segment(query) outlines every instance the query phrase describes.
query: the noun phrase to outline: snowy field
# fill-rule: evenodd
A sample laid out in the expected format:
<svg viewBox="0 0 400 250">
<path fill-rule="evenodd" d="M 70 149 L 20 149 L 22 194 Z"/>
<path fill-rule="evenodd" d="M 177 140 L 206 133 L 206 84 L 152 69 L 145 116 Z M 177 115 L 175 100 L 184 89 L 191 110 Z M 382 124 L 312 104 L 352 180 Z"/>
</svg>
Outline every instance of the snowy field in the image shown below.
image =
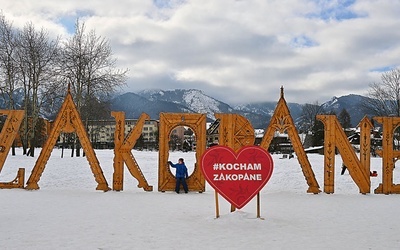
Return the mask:
<svg viewBox="0 0 400 250">
<path fill-rule="evenodd" d="M 66 150 L 62 159 L 60 150 L 55 148 L 39 182 L 40 189 L 33 191 L 17 189 L 0 189 L 0 249 L 400 249 L 400 195 L 374 195 L 373 191 L 381 181 L 381 158 L 371 158 L 371 170 L 377 170 L 379 177 L 371 177 L 371 194 L 362 195 L 347 172 L 340 176 L 342 158 L 338 155 L 336 161 L 335 194 L 306 194 L 307 185 L 297 159 L 279 159 L 282 155 L 273 155 L 275 167 L 273 175 L 261 192 L 261 219 L 256 218 L 256 203 L 255 198 L 241 210 L 230 213 L 230 205 L 219 195 L 220 218 L 215 219 L 214 191 L 208 184 L 205 193 L 177 194 L 173 192 L 158 193 L 158 152 L 146 152 L 132 151 L 149 184 L 153 186 L 154 192 L 147 192 L 137 188 L 137 182 L 125 168 L 124 192 L 111 192 L 95 191 L 97 185 L 85 158 L 70 158 L 70 151 Z M 28 179 L 39 153 L 34 158 L 22 156 L 19 148 L 16 156 L 9 156 L 0 175 L 0 182 L 8 182 L 15 178 L 18 168 L 26 168 L 25 178 Z M 97 150 L 96 153 L 108 183 L 112 188 L 113 158 L 113 150 Z M 309 154 L 308 156 L 321 189 L 323 191 L 323 155 Z M 193 169 L 194 153 L 170 152 L 170 160 L 176 162 L 179 157 L 184 157 L 189 168 Z M 400 167 L 395 167 L 395 183 L 399 183 Z"/>
</svg>

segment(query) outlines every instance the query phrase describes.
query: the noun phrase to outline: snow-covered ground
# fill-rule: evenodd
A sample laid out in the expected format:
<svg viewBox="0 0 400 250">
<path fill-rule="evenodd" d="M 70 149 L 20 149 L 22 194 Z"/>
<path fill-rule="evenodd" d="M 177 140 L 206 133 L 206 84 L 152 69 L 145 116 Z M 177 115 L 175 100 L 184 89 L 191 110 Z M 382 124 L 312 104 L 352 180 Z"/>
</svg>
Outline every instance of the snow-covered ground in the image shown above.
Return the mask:
<svg viewBox="0 0 400 250">
<path fill-rule="evenodd" d="M 381 158 L 372 158 L 371 169 L 378 171 L 378 177 L 371 177 L 371 194 L 362 195 L 347 172 L 341 176 L 341 159 L 338 154 L 336 161 L 335 194 L 306 194 L 307 185 L 297 159 L 279 159 L 282 155 L 273 155 L 275 167 L 273 175 L 261 192 L 261 213 L 262 219 L 256 218 L 256 203 L 255 198 L 241 210 L 230 213 L 230 205 L 219 195 L 220 218 L 215 219 L 214 191 L 209 185 L 204 193 L 177 194 L 173 192 L 158 193 L 158 152 L 146 152 L 132 151 L 148 182 L 154 189 L 153 193 L 137 188 L 137 182 L 125 168 L 124 192 L 110 192 L 95 191 L 97 185 L 85 158 L 69 157 L 70 150 L 66 150 L 62 159 L 60 149 L 55 148 L 39 182 L 40 189 L 33 191 L 18 189 L 0 189 L 0 249 L 400 249 L 400 195 L 377 195 L 372 193 L 381 181 Z M 0 182 L 11 181 L 16 175 L 18 168 L 25 167 L 27 180 L 39 154 L 34 158 L 22 156 L 19 148 L 17 156 L 9 156 L 0 175 Z M 113 150 L 97 150 L 96 154 L 110 187 L 112 187 L 113 157 Z M 323 155 L 309 154 L 308 156 L 321 189 L 323 191 Z M 194 153 L 170 152 L 171 160 L 175 163 L 179 157 L 185 158 L 187 165 L 193 169 Z M 399 183 L 400 167 L 395 167 L 395 183 Z"/>
</svg>

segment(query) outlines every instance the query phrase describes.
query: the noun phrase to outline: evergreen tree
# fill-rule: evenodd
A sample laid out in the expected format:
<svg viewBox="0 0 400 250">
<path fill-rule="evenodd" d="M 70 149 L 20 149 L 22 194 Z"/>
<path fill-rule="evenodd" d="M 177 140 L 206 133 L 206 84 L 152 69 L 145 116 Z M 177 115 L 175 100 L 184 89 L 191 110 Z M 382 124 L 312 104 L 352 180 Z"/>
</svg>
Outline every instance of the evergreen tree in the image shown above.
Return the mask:
<svg viewBox="0 0 400 250">
<path fill-rule="evenodd" d="M 351 123 L 351 118 L 349 113 L 348 112 L 344 107 L 340 113 L 339 112 L 338 120 L 341 125 L 344 129 L 349 128 L 352 126 Z"/>
</svg>

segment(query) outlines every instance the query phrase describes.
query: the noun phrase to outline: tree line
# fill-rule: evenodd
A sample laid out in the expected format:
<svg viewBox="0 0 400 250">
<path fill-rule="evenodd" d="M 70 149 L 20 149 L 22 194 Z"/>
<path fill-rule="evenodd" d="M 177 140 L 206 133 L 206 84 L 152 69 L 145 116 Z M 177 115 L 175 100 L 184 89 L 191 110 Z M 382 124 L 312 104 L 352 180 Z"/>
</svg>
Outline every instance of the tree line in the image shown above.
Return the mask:
<svg viewBox="0 0 400 250">
<path fill-rule="evenodd" d="M 23 109 L 26 113 L 20 132 L 20 136 L 24 154 L 34 157 L 34 150 L 38 143 L 37 139 L 41 131 L 39 118 L 45 114 L 54 113 L 61 105 L 66 92 L 69 87 L 83 122 L 87 124 L 88 119 L 101 119 L 110 116 L 109 101 L 111 94 L 126 83 L 128 69 L 118 69 L 108 40 L 96 34 L 95 30 L 86 30 L 85 23 L 78 19 L 75 24 L 75 32 L 71 37 L 65 38 L 58 36 L 54 39 L 45 28 L 38 29 L 32 22 L 27 22 L 22 29 L 14 27 L 11 21 L 6 19 L 3 13 L 0 13 L 0 93 L 5 101 L 3 107 L 9 109 Z M 22 102 L 15 99 L 18 93 L 22 93 L 23 98 Z M 75 137 L 77 148 L 77 154 L 79 154 L 79 143 Z"/>
</svg>

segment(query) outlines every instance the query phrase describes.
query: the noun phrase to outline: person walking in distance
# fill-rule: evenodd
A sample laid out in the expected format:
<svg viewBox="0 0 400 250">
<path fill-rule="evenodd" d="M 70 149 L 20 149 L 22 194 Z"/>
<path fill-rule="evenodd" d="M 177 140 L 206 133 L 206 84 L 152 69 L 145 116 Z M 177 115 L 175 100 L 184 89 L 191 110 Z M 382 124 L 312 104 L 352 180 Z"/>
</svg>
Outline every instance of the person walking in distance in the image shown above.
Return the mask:
<svg viewBox="0 0 400 250">
<path fill-rule="evenodd" d="M 179 194 L 180 188 L 181 183 L 186 194 L 187 192 L 188 194 L 188 187 L 186 182 L 186 178 L 188 178 L 188 173 L 187 168 L 184 162 L 184 160 L 183 158 L 179 158 L 178 163 L 174 164 L 170 161 L 168 161 L 168 163 L 171 167 L 176 169 L 176 173 L 175 175 L 176 179 L 176 183 L 175 192 Z"/>
</svg>

